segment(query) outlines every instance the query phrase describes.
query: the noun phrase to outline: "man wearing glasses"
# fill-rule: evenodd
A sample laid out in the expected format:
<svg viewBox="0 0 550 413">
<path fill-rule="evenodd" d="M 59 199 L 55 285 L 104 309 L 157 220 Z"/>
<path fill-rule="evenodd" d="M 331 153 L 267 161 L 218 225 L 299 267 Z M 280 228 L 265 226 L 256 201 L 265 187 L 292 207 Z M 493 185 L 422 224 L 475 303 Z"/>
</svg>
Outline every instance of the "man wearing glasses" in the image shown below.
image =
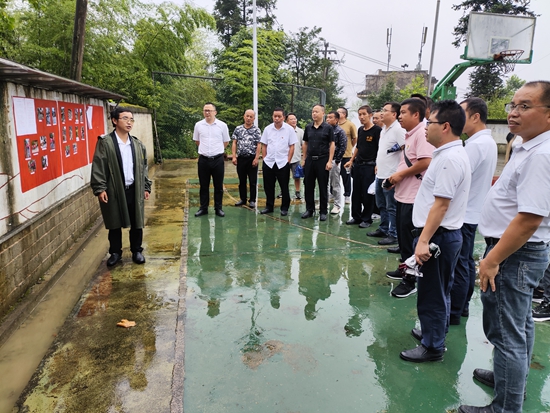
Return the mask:
<svg viewBox="0 0 550 413">
<path fill-rule="evenodd" d="M 425 127 L 426 140 L 436 148 L 433 152 L 433 158 L 423 178 L 415 199 L 412 218 L 415 229 L 413 233 L 414 239 L 413 244 L 415 261 L 419 267 L 417 309 L 421 329 L 412 329 L 411 334 L 422 343 L 418 347 L 399 353 L 402 359 L 413 362 L 441 361 L 445 352 L 445 338 L 448 328 L 448 321 L 450 312 L 449 299 L 453 278 L 454 270 L 462 244 L 461 228 L 464 221 L 471 181 L 470 161 L 460 139 L 465 122 L 465 112 L 455 100 L 445 100 L 435 103 Z M 437 244 L 438 254 L 431 246 Z"/>
<path fill-rule="evenodd" d="M 142 245 L 144 221 L 144 200 L 148 200 L 151 192 L 151 182 L 148 178 L 148 172 L 146 148 L 138 139 L 130 135 L 134 122 L 133 114 L 129 109 L 118 107 L 111 112 L 111 121 L 115 129 L 111 133 L 98 138 L 92 164 L 90 184 L 94 194 L 98 197 L 101 211 L 105 226 L 109 231 L 108 237 L 110 245 L 109 250 L 110 256 L 107 262 L 107 266 L 113 266 L 122 259 L 122 228 L 130 227 L 129 235 L 132 260 L 137 264 L 145 264 Z"/>
<path fill-rule="evenodd" d="M 485 407 L 459 406 L 460 413 L 511 412 L 521 412 L 535 337 L 531 303 L 533 290 L 542 278 L 548 263 L 550 235 L 550 115 L 550 81 L 535 81 L 527 83 L 516 92 L 511 103 L 506 105 L 508 124 L 510 131 L 523 137 L 523 144 L 518 147 L 484 200 L 478 229 L 485 238 L 487 246 L 479 267 L 480 288 L 483 307 L 483 324 L 485 335 L 494 347 L 493 356 L 494 375 L 489 370 L 474 369 L 474 377 L 484 376 L 486 384 L 494 385 L 494 398 L 491 404 Z"/>
<path fill-rule="evenodd" d="M 224 217 L 225 214 L 222 208 L 224 172 L 225 167 L 224 162 L 224 151 L 230 140 L 228 128 L 226 124 L 216 118 L 217 111 L 213 103 L 206 103 L 203 108 L 204 119 L 196 123 L 194 129 L 193 138 L 198 148 L 199 157 L 198 162 L 198 173 L 200 188 L 199 196 L 200 200 L 200 205 L 199 209 L 195 214 L 195 218 L 208 214 L 210 180 L 212 179 L 214 188 L 214 204 L 215 214 L 220 217 Z"/>
</svg>

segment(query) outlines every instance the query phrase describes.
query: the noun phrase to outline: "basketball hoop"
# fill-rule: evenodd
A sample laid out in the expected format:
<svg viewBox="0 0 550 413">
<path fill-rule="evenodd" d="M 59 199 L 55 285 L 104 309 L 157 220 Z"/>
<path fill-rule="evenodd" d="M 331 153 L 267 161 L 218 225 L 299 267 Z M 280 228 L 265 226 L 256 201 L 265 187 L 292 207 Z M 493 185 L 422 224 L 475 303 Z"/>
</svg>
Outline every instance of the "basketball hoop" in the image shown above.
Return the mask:
<svg viewBox="0 0 550 413">
<path fill-rule="evenodd" d="M 504 73 L 509 73 L 513 71 L 517 62 L 521 56 L 524 52 L 524 50 L 504 50 L 498 53 L 493 56 L 495 62 L 501 62 L 504 69 Z"/>
</svg>

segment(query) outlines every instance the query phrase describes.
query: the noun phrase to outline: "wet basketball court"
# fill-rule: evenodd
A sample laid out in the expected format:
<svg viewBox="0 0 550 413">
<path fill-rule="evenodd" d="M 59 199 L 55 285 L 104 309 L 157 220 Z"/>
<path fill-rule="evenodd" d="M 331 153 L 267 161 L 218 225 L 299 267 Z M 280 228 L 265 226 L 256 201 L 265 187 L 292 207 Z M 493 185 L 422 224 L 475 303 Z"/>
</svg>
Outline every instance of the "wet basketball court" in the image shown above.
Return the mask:
<svg viewBox="0 0 550 413">
<path fill-rule="evenodd" d="M 19 403 L 24 412 L 174 412 L 183 409 L 186 413 L 211 412 L 364 412 L 455 412 L 460 404 L 489 405 L 493 390 L 473 381 L 472 372 L 475 367 L 491 368 L 492 348 L 483 335 L 481 323 L 482 307 L 476 290 L 469 313 L 460 326 L 451 326 L 446 343 L 448 349 L 443 362 L 416 364 L 400 360 L 399 352 L 419 344 L 409 333 L 417 324 L 415 295 L 400 300 L 389 295 L 396 283 L 384 275 L 398 266 L 397 255 L 388 253 L 356 226 L 347 226 L 349 205 L 337 216 L 331 214 L 326 222 L 299 218 L 306 205 L 293 201 L 287 217 L 280 217 L 277 203 L 273 214 L 262 215 L 256 210 L 231 206 L 239 199 L 233 165 L 227 165 L 224 219 L 215 216 L 211 207 L 209 215 L 197 218 L 192 215 L 198 208 L 198 185 L 193 162 L 169 161 L 155 174 L 154 203 L 147 208 L 148 222 L 144 239 L 147 262 L 144 266 L 133 265 L 127 255 L 122 265 L 109 270 L 101 263 L 94 281 L 67 320 Z M 538 323 L 524 412 L 550 412 L 550 323 Z M 137 322 L 136 328 L 124 329 L 113 326 L 123 317 Z M 266 204 L 260 186 L 258 210 Z M 475 247 L 478 255 L 484 248 L 480 237 Z"/>
</svg>

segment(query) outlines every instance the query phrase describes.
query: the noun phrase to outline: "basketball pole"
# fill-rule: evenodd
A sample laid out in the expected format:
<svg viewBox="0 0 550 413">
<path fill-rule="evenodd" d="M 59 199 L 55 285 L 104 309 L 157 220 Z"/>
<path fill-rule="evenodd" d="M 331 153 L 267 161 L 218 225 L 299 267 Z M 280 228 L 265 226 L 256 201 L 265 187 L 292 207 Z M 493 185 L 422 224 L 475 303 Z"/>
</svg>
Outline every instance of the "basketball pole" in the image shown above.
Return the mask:
<svg viewBox="0 0 550 413">
<path fill-rule="evenodd" d="M 437 0 L 435 20 L 434 27 L 434 31 L 432 44 L 432 48 L 430 62 L 429 74 L 427 94 L 425 95 L 429 96 L 431 93 L 431 88 L 433 68 L 434 57 L 435 53 L 435 49 L 437 33 L 438 21 L 440 4 L 440 0 Z"/>
</svg>

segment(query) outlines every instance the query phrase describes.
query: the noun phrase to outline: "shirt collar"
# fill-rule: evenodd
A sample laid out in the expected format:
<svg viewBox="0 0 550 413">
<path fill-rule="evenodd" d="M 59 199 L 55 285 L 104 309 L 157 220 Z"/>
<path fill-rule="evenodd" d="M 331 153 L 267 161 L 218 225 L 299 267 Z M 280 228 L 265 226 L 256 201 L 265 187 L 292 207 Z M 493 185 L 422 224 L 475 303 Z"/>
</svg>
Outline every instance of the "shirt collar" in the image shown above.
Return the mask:
<svg viewBox="0 0 550 413">
<path fill-rule="evenodd" d="M 491 135 L 491 130 L 487 128 L 477 132 L 466 140 L 465 139 L 465 144 L 469 144 L 468 143 L 477 139 L 484 135 Z"/>
<path fill-rule="evenodd" d="M 406 139 L 415 134 L 421 128 L 425 128 L 425 124 L 422 122 L 420 122 L 417 126 L 410 131 L 408 132 L 406 132 L 405 137 Z"/>
<path fill-rule="evenodd" d="M 528 151 L 532 149 L 541 144 L 549 139 L 550 139 L 550 131 L 547 131 L 545 132 L 526 142 L 525 142 L 517 148 L 519 149 L 520 148 L 524 149 Z"/>
<path fill-rule="evenodd" d="M 129 137 L 126 143 L 123 141 L 122 140 L 116 132 L 116 129 L 114 132 L 118 143 L 124 145 L 131 145 L 131 142 L 130 135 L 127 136 Z"/>
<path fill-rule="evenodd" d="M 441 147 L 434 149 L 433 153 L 435 157 L 435 154 L 451 148 L 457 146 L 462 146 L 462 141 L 459 139 L 458 139 L 443 145 Z"/>
</svg>

